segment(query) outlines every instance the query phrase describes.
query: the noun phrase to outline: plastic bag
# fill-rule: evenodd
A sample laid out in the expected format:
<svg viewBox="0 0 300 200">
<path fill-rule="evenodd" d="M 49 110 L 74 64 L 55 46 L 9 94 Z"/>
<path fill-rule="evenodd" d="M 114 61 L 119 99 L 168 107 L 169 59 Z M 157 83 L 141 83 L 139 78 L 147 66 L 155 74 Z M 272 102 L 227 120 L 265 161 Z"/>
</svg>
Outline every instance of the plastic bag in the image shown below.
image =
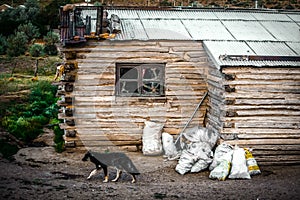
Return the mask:
<svg viewBox="0 0 300 200">
<path fill-rule="evenodd" d="M 245 148 L 244 147 L 245 153 L 246 162 L 248 170 L 248 171 L 251 176 L 254 175 L 262 174 L 261 173 L 260 168 L 259 168 L 257 163 L 249 149 Z"/>
<path fill-rule="evenodd" d="M 233 179 L 251 179 L 246 163 L 245 152 L 243 148 L 240 148 L 236 146 L 234 150 L 233 149 L 232 163 L 232 167 L 229 175 L 228 178 Z"/>
<path fill-rule="evenodd" d="M 223 181 L 225 180 L 228 175 L 230 171 L 231 165 L 232 155 L 233 151 L 228 151 L 227 153 L 223 154 L 223 155 L 222 159 L 218 161 L 218 165 L 210 172 L 209 178 L 213 179 L 217 179 Z"/>
<path fill-rule="evenodd" d="M 197 156 L 194 155 L 190 153 L 186 150 L 183 150 L 177 165 L 176 165 L 175 169 L 179 174 L 183 175 L 191 170 L 191 169 L 193 165 L 197 160 Z"/>
<path fill-rule="evenodd" d="M 183 134 L 184 137 L 191 142 L 205 142 L 210 145 L 211 150 L 215 145 L 219 136 L 218 135 L 218 134 L 214 132 L 210 129 L 205 128 L 200 126 L 196 126 L 192 128 L 186 130 Z"/>
<path fill-rule="evenodd" d="M 191 171 L 193 173 L 199 172 L 203 170 L 207 169 L 212 162 L 213 153 L 212 153 L 211 149 L 205 148 L 203 148 L 202 151 L 200 151 L 201 154 L 198 161 L 192 166 Z"/>
<path fill-rule="evenodd" d="M 186 145 L 186 149 L 182 151 L 182 153 L 177 165 L 175 169 L 178 173 L 182 174 L 182 175 L 190 171 L 195 173 L 205 169 L 209 166 L 212 161 L 211 155 L 212 153 L 211 149 L 209 144 L 204 142 L 195 142 Z"/>
<path fill-rule="evenodd" d="M 223 159 L 224 155 L 228 153 L 232 154 L 233 152 L 233 147 L 229 144 L 225 143 L 221 143 L 215 150 L 214 157 L 212 162 L 210 166 L 209 165 L 209 170 L 212 171 Z M 230 162 L 232 161 L 230 160 L 229 160 Z"/>
<path fill-rule="evenodd" d="M 177 157 L 178 153 L 176 147 L 174 143 L 174 139 L 173 136 L 165 132 L 163 133 L 162 134 L 162 142 L 164 153 L 164 154 L 167 158 L 171 160 L 172 159 L 176 157 Z"/>
<path fill-rule="evenodd" d="M 163 152 L 162 146 L 161 139 L 163 124 L 159 124 L 155 122 L 151 121 L 145 121 L 145 126 L 143 130 L 143 136 L 142 138 L 143 146 L 142 150 L 144 155 L 161 155 Z"/>
</svg>

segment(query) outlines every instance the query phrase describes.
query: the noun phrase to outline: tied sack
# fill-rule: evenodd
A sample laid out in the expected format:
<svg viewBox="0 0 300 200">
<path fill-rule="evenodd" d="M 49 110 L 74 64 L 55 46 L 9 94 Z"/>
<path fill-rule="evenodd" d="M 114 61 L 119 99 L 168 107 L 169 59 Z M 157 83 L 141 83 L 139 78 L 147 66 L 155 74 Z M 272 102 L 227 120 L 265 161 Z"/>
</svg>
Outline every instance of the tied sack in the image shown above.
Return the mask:
<svg viewBox="0 0 300 200">
<path fill-rule="evenodd" d="M 142 146 L 143 155 L 151 155 L 149 156 L 161 155 L 163 152 L 161 140 L 163 124 L 161 124 L 151 121 L 145 121 L 145 126 L 143 130 L 143 138 L 142 136 L 143 148 Z"/>
<path fill-rule="evenodd" d="M 232 162 L 232 167 L 229 175 L 228 178 L 233 179 L 251 179 L 246 163 L 245 152 L 243 148 L 239 148 L 237 145 L 233 151 Z"/>
<path fill-rule="evenodd" d="M 212 164 L 210 165 L 210 169 L 212 169 L 209 176 L 210 179 L 217 179 L 223 181 L 225 180 L 228 175 L 230 171 L 231 166 L 231 162 L 233 153 L 233 148 L 231 145 L 224 143 L 222 143 L 216 148 L 215 153 Z M 212 166 L 213 164 L 213 168 Z"/>
<path fill-rule="evenodd" d="M 175 145 L 173 136 L 168 133 L 164 132 L 163 134 L 162 132 L 162 142 L 164 153 L 164 154 L 167 158 L 172 159 L 176 157 L 177 157 L 178 153 Z"/>
<path fill-rule="evenodd" d="M 254 175 L 262 174 L 261 173 L 260 168 L 259 168 L 257 163 L 249 149 L 245 148 L 244 147 L 245 152 L 246 162 L 249 173 L 251 176 Z"/>
</svg>

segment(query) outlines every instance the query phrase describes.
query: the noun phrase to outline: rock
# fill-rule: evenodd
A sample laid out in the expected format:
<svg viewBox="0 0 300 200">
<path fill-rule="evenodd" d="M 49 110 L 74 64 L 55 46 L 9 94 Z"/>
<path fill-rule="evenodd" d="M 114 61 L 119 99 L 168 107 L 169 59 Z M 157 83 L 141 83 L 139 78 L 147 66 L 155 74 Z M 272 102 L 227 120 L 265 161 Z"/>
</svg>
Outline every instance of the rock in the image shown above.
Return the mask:
<svg viewBox="0 0 300 200">
<path fill-rule="evenodd" d="M 34 140 L 33 141 L 30 146 L 38 147 L 53 146 L 54 146 L 54 140 L 53 142 L 54 137 L 54 133 L 53 130 L 45 128 L 43 129 L 44 133 L 39 136 Z"/>
<path fill-rule="evenodd" d="M 24 148 L 20 149 L 14 157 L 15 158 L 17 162 L 19 162 L 23 164 L 28 164 L 30 165 L 35 164 L 33 165 L 40 164 L 54 164 L 67 162 L 65 160 L 61 158 L 61 156 L 57 153 L 56 153 L 54 148 L 52 147 L 38 147 L 40 148 L 34 147 L 27 147 L 29 148 Z"/>
</svg>

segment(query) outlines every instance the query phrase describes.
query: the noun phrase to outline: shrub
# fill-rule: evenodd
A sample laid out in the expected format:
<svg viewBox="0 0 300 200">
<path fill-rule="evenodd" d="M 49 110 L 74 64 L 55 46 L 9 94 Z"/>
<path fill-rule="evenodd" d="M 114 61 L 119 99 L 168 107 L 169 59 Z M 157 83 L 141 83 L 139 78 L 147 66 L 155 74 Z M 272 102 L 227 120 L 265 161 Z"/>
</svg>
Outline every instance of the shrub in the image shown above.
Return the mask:
<svg viewBox="0 0 300 200">
<path fill-rule="evenodd" d="M 38 28 L 35 26 L 30 22 L 26 24 L 22 24 L 18 26 L 17 30 L 18 32 L 22 32 L 27 36 L 27 40 L 28 42 L 32 42 L 32 40 L 39 37 L 40 35 Z"/>
<path fill-rule="evenodd" d="M 7 46 L 7 42 L 5 37 L 1 35 L 0 36 L 0 55 L 2 55 L 6 53 Z"/>
<path fill-rule="evenodd" d="M 2 126 L 6 128 L 11 134 L 25 142 L 28 143 L 35 139 L 38 135 L 42 133 L 43 127 L 49 123 L 53 118 L 57 118 L 58 108 L 56 104 L 57 99 L 55 96 L 56 88 L 49 83 L 51 82 L 43 81 L 32 84 L 31 94 L 29 96 L 27 105 L 23 104 L 15 104 L 14 106 L 9 108 L 9 115 L 8 115 L 2 119 Z M 63 137 L 60 134 L 56 137 L 61 137 L 60 140 L 56 139 L 61 143 L 63 141 Z"/>
<path fill-rule="evenodd" d="M 46 44 L 45 45 L 45 53 L 49 55 L 57 55 L 58 53 L 58 52 L 57 48 L 55 44 L 59 42 L 59 35 L 54 32 L 50 31 L 51 32 L 48 32 L 46 36 L 44 36 L 43 40 L 44 40 Z"/>
<path fill-rule="evenodd" d="M 63 136 L 64 135 L 64 131 L 61 129 L 60 129 L 59 125 L 55 125 L 54 127 L 54 131 L 55 137 L 54 135 L 55 148 L 56 152 L 60 152 L 59 153 L 63 151 L 64 149 L 64 144 L 65 144 Z"/>
<path fill-rule="evenodd" d="M 30 55 L 34 57 L 38 57 L 43 55 L 44 53 L 44 47 L 42 45 L 38 44 L 34 44 L 30 46 L 29 51 Z"/>
<path fill-rule="evenodd" d="M 27 49 L 27 43 L 28 39 L 25 33 L 20 32 L 16 32 L 15 34 L 8 37 L 7 42 L 7 52 L 8 56 L 12 57 L 16 57 L 20 55 L 23 55 Z"/>
</svg>

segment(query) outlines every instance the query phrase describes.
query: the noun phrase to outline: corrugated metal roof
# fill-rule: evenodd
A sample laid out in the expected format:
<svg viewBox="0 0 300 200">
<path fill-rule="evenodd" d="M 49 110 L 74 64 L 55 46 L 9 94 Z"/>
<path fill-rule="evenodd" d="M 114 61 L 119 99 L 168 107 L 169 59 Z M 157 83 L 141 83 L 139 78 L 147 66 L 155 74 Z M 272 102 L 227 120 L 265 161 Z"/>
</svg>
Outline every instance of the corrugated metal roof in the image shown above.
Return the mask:
<svg viewBox="0 0 300 200">
<path fill-rule="evenodd" d="M 247 43 L 251 49 L 255 52 L 256 55 L 273 56 L 279 56 L 277 55 L 284 56 L 296 56 L 297 54 L 290 49 L 285 43 L 281 42 L 247 42 Z"/>
<path fill-rule="evenodd" d="M 287 16 L 291 18 L 293 21 L 300 22 L 300 15 L 298 14 L 287 14 Z"/>
<path fill-rule="evenodd" d="M 286 46 L 287 45 L 295 52 L 296 52 L 297 55 L 300 56 L 300 41 L 296 42 L 286 42 Z"/>
<path fill-rule="evenodd" d="M 136 10 L 124 9 L 111 9 L 108 14 L 110 15 L 111 14 L 115 14 L 119 16 L 119 18 L 123 19 L 121 20 L 128 19 L 139 19 L 139 17 Z"/>
<path fill-rule="evenodd" d="M 293 21 L 285 14 L 278 13 L 264 12 L 254 12 L 250 14 L 255 17 L 254 18 L 261 21 L 267 21 L 265 20 L 272 21 Z"/>
<path fill-rule="evenodd" d="M 116 14 L 124 21 L 131 19 L 137 19 L 141 21 L 144 27 L 145 34 L 149 36 L 148 39 L 168 39 L 173 40 L 178 39 L 201 40 L 242 40 L 265 41 L 299 41 L 299 25 L 292 20 L 300 21 L 300 14 L 287 14 L 270 12 L 246 11 L 237 12 L 237 11 L 202 10 L 157 10 L 113 9 L 108 11 L 111 14 Z M 125 35 L 116 38 L 124 40 L 145 39 L 144 34 L 143 33 L 141 38 L 137 37 L 140 34 L 136 34 L 136 37 L 132 37 L 126 33 L 135 26 L 130 23 L 123 23 L 122 28 L 127 30 Z M 156 29 L 159 33 L 153 33 L 153 29 Z M 172 37 L 169 33 L 175 33 Z M 123 29 L 120 34 L 124 33 Z M 177 37 L 176 34 L 182 35 Z M 130 25 L 130 27 L 126 27 L 126 25 Z M 285 30 L 292 30 L 290 31 L 284 31 Z M 164 29 L 159 31 L 158 29 Z"/>
<path fill-rule="evenodd" d="M 224 20 L 255 20 L 255 19 L 251 14 L 251 13 L 247 12 L 249 13 L 243 12 L 226 12 L 222 11 L 224 12 L 216 12 L 214 13 L 219 19 Z"/>
<path fill-rule="evenodd" d="M 255 55 L 255 51 L 254 53 L 251 48 L 244 42 L 240 41 L 205 41 L 205 44 L 207 48 L 209 48 L 211 53 L 218 56 L 218 57 L 221 55 Z"/>
<path fill-rule="evenodd" d="M 127 20 L 127 19 L 121 21 L 122 30 L 122 34 L 117 34 L 115 39 L 120 40 L 128 40 L 128 38 L 132 39 L 132 40 L 136 39 L 141 40 L 147 40 L 149 39 L 146 33 L 141 21 L 136 19 L 131 19 Z"/>
<path fill-rule="evenodd" d="M 177 15 L 179 19 L 201 19 L 214 20 L 218 20 L 217 16 L 213 12 L 205 10 L 187 10 L 183 11 L 177 11 Z"/>
<path fill-rule="evenodd" d="M 220 21 L 212 20 L 182 20 L 182 22 L 194 40 L 234 40 L 234 38 L 226 28 Z"/>
<path fill-rule="evenodd" d="M 178 19 L 177 11 L 175 10 L 138 10 L 137 12 L 141 20 L 142 19 Z"/>
<path fill-rule="evenodd" d="M 236 40 L 252 40 L 259 41 L 272 40 L 276 40 L 259 22 L 255 21 L 223 21 L 223 23 L 227 28 L 231 34 L 235 37 Z"/>
<path fill-rule="evenodd" d="M 163 20 L 158 19 L 154 19 L 148 20 L 142 19 L 141 21 L 145 29 L 149 39 L 152 40 L 166 39 L 169 40 L 189 40 L 192 38 L 191 37 L 184 26 L 181 22 L 181 20 L 169 20 L 161 19 Z"/>
<path fill-rule="evenodd" d="M 300 41 L 300 30 L 299 32 L 300 27 L 295 23 L 280 22 L 272 21 L 268 21 L 266 22 L 261 22 L 262 25 L 279 41 L 296 41 L 294 42 Z"/>
<path fill-rule="evenodd" d="M 231 55 L 286 56 L 300 56 L 300 12 L 288 12 L 284 13 L 252 10 L 245 11 L 197 9 L 157 10 L 113 9 L 108 10 L 109 14 L 117 14 L 121 19 L 121 33 L 117 35 L 116 40 L 203 40 L 206 48 L 210 56 L 218 66 L 226 65 L 241 66 L 249 66 L 284 65 L 300 66 L 300 62 L 296 61 L 277 61 L 251 60 L 239 59 L 237 60 L 223 59 L 218 58 L 223 55 Z"/>
<path fill-rule="evenodd" d="M 204 46 L 217 67 L 224 66 L 300 66 L 300 62 L 296 61 L 257 60 L 248 60 L 247 56 L 255 55 L 260 56 L 300 56 L 292 50 L 285 43 L 281 42 L 249 42 L 243 41 L 245 42 L 227 41 L 204 41 Z M 240 55 L 240 57 L 236 59 L 226 59 L 228 55 L 236 55 L 236 56 Z"/>
</svg>

